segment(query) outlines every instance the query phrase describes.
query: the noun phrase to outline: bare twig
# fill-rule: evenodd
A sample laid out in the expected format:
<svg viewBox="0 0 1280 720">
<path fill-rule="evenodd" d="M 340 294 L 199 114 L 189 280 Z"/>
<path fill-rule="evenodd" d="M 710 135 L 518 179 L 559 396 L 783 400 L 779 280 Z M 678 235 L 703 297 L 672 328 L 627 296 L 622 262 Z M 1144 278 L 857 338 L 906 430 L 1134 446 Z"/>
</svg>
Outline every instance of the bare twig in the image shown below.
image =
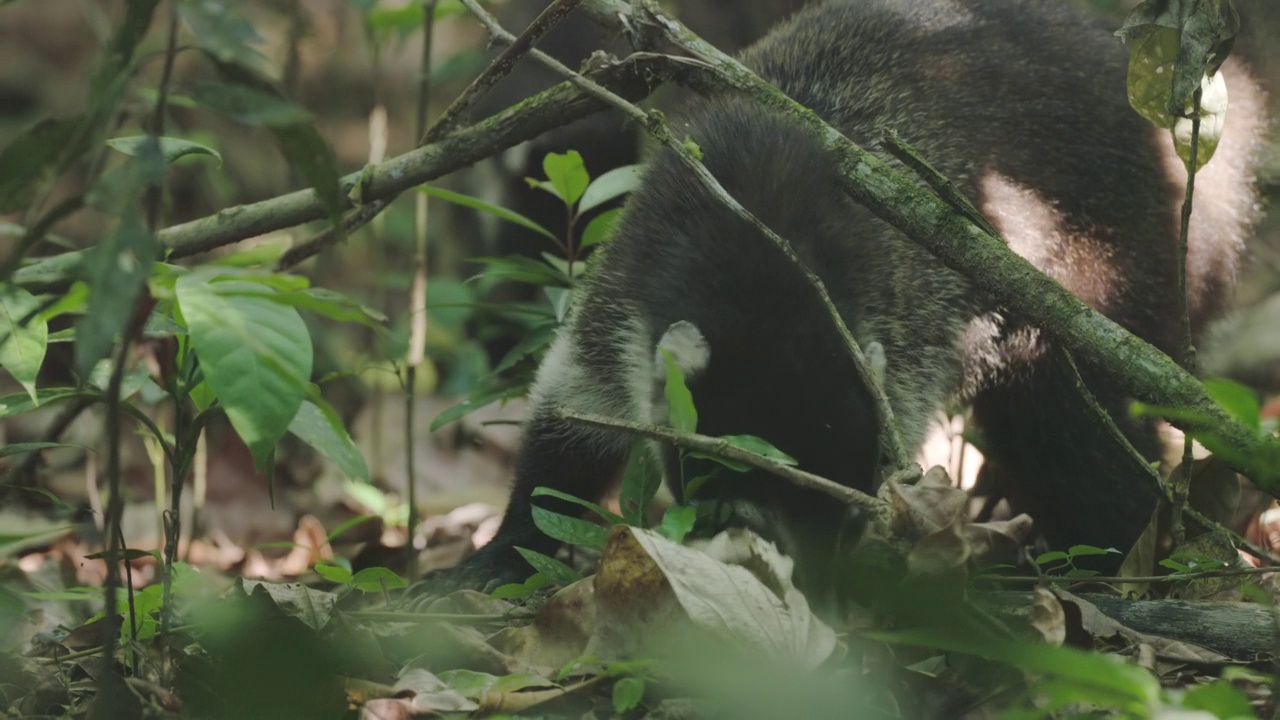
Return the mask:
<svg viewBox="0 0 1280 720">
<path fill-rule="evenodd" d="M 886 502 L 862 492 L 814 474 L 775 461 L 732 445 L 725 439 L 693 433 L 681 432 L 668 427 L 638 423 L 599 415 L 559 409 L 557 415 L 570 423 L 608 430 L 665 442 L 681 449 L 717 456 L 767 472 L 785 480 L 798 487 L 823 493 L 847 505 L 859 508 L 874 518 L 886 515 L 889 508 Z"/>
<path fill-rule="evenodd" d="M 495 60 L 448 107 L 419 141 L 420 145 L 438 140 L 454 128 L 462 117 L 486 91 L 511 72 L 517 61 L 530 51 L 541 38 L 582 2 L 582 0 L 555 0 L 539 14 L 530 26 L 511 42 Z"/>
</svg>

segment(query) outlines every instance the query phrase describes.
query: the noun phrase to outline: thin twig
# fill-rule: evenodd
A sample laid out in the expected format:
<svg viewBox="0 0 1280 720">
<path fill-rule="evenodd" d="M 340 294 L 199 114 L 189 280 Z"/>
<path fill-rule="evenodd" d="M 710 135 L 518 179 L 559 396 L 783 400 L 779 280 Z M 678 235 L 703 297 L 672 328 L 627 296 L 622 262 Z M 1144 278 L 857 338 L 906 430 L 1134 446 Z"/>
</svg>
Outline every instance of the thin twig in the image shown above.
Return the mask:
<svg viewBox="0 0 1280 720">
<path fill-rule="evenodd" d="M 665 442 L 681 449 L 712 455 L 743 464 L 779 477 L 798 487 L 823 493 L 847 505 L 856 507 L 875 517 L 888 512 L 888 504 L 870 495 L 814 474 L 775 461 L 732 445 L 725 439 L 693 433 L 681 432 L 668 427 L 640 423 L 588 413 L 580 413 L 561 408 L 556 411 L 557 416 L 571 423 L 618 432 Z"/>
<path fill-rule="evenodd" d="M 454 128 L 462 117 L 475 103 L 482 96 L 500 80 L 511 72 L 518 60 L 528 53 L 545 34 L 560 23 L 583 0 L 555 0 L 539 14 L 532 24 L 511 42 L 503 51 L 448 107 L 425 134 L 420 134 L 419 146 L 437 140 Z"/>
</svg>

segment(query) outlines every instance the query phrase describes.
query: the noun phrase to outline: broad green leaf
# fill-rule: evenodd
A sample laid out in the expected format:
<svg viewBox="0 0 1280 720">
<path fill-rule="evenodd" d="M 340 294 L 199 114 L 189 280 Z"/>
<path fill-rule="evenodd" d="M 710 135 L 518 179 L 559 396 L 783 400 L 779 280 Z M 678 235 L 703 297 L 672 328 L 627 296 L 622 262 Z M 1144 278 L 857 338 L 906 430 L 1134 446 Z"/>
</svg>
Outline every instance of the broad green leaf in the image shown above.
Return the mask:
<svg viewBox="0 0 1280 720">
<path fill-rule="evenodd" d="M 624 677 L 615 682 L 612 692 L 612 700 L 615 712 L 621 715 L 638 707 L 643 698 L 645 690 L 645 681 L 636 677 Z"/>
<path fill-rule="evenodd" d="M 48 326 L 46 321 L 36 313 L 42 302 L 28 292 L 15 288 L 8 292 L 0 293 L 0 366 L 7 370 L 27 391 L 34 403 L 37 399 L 35 382 L 46 352 L 48 340 Z"/>
<path fill-rule="evenodd" d="M 217 59 L 220 63 L 234 65 L 263 74 L 268 71 L 270 64 L 262 53 L 250 46 L 263 43 L 262 38 L 240 12 L 241 4 L 216 0 L 184 0 L 176 4 L 176 10 L 191 31 L 191 36 L 199 47 Z"/>
<path fill-rule="evenodd" d="M 222 83 L 206 83 L 197 87 L 194 96 L 201 105 L 246 125 L 272 127 L 284 127 L 311 123 L 313 119 L 310 113 L 293 103 L 276 95 L 241 85 Z"/>
<path fill-rule="evenodd" d="M 522 256 L 508 256 L 506 257 L 488 257 L 474 258 L 470 261 L 483 264 L 487 268 L 481 273 L 484 277 L 499 280 L 507 280 L 537 285 L 567 288 L 572 287 L 572 281 L 563 270 L 536 259 Z"/>
<path fill-rule="evenodd" d="M 166 162 L 171 163 L 183 157 L 194 155 L 202 155 L 214 157 L 221 166 L 222 158 L 217 151 L 207 146 L 194 142 L 178 138 L 168 137 L 158 138 L 160 151 Z M 151 137 L 147 135 L 130 136 L 108 139 L 106 144 L 116 150 L 127 155 L 136 156 Z"/>
<path fill-rule="evenodd" d="M 1256 432 L 1260 429 L 1261 421 L 1261 406 L 1257 394 L 1249 388 L 1241 384 L 1225 378 L 1217 378 L 1204 381 L 1206 392 L 1233 417 Z"/>
<path fill-rule="evenodd" d="M 314 571 L 322 577 L 332 582 L 344 585 L 348 585 L 352 583 L 353 574 L 346 568 L 327 562 L 318 562 L 313 566 Z"/>
<path fill-rule="evenodd" d="M 288 430 L 333 462 L 348 478 L 370 481 L 369 471 L 365 459 L 343 425 L 336 412 L 317 396 L 310 400 L 303 401 L 295 416 L 288 426 Z"/>
<path fill-rule="evenodd" d="M 697 515 L 697 508 L 693 506 L 673 506 L 665 511 L 661 522 L 656 530 L 664 537 L 676 543 L 681 543 L 688 534 L 694 527 Z"/>
<path fill-rule="evenodd" d="M 33 410 L 38 406 L 42 406 L 81 395 L 94 396 L 76 388 L 45 388 L 38 391 L 38 400 L 34 400 L 26 393 L 4 396 L 0 397 L 0 419 L 16 416 Z"/>
<path fill-rule="evenodd" d="M 520 214 L 497 205 L 486 202 L 477 198 L 434 186 L 424 185 L 418 187 L 418 191 L 447 201 L 458 205 L 487 213 L 540 234 L 550 239 L 559 244 L 559 240 L 554 234 L 537 223 Z"/>
<path fill-rule="evenodd" d="M 276 445 L 298 413 L 309 385 L 314 355 L 308 330 L 296 309 L 262 297 L 240 294 L 246 291 L 257 292 L 261 286 L 238 279 L 222 281 L 210 273 L 196 271 L 179 279 L 176 286 L 177 297 L 205 378 L 221 404 L 233 427 L 247 444 L 259 469 L 266 467 Z"/>
<path fill-rule="evenodd" d="M 1114 548 L 1102 548 L 1086 545 L 1075 545 L 1068 548 L 1068 555 L 1072 557 L 1097 556 L 1109 554 L 1119 554 L 1119 551 Z"/>
<path fill-rule="evenodd" d="M 606 172 L 591 182 L 583 193 L 578 206 L 578 213 L 584 213 L 600 205 L 632 191 L 638 186 L 641 177 L 642 165 L 625 165 Z"/>
<path fill-rule="evenodd" d="M 548 153 L 543 159 L 543 169 L 549 182 L 557 195 L 568 205 L 572 205 L 580 199 L 587 188 L 590 179 L 580 155 L 577 151 L 571 150 L 565 153 Z"/>
<path fill-rule="evenodd" d="M 62 120 L 45 119 L 29 127 L 10 142 L 0 153 L 0 214 L 16 213 L 25 210 L 32 201 L 46 174 L 57 170 L 65 155 L 72 150 L 69 146 L 84 121 L 83 117 Z"/>
<path fill-rule="evenodd" d="M 692 395 L 685 382 L 683 374 L 668 351 L 664 348 L 659 348 L 665 363 L 666 369 L 664 392 L 668 405 L 670 424 L 676 430 L 692 433 L 696 432 L 697 422 L 697 412 L 693 402 Z"/>
<path fill-rule="evenodd" d="M 492 403 L 524 396 L 527 392 L 527 384 L 524 380 L 514 379 L 493 379 L 471 393 L 465 400 L 444 411 L 433 420 L 429 429 L 432 432 Z"/>
<path fill-rule="evenodd" d="M 75 366 L 80 378 L 88 378 L 98 361 L 105 358 L 134 315 L 135 306 L 154 264 L 160 258 L 160 246 L 153 233 L 144 226 L 139 206 L 143 193 L 163 178 L 165 165 L 155 138 L 147 138 L 137 147 L 137 154 L 129 159 L 124 166 L 98 179 L 89 199 L 98 207 L 121 217 L 114 229 L 85 255 L 80 269 L 82 278 L 89 288 L 85 315 L 76 323 Z"/>
<path fill-rule="evenodd" d="M 1115 656 L 1018 640 L 964 637 L 959 633 L 933 628 L 926 630 L 874 634 L 874 638 L 891 643 L 934 648 L 976 655 L 1007 664 L 1024 672 L 1041 673 L 1060 682 L 1068 682 L 1081 693 L 1079 701 L 1092 700 L 1146 718 L 1159 699 L 1160 688 L 1156 678 L 1143 668 L 1126 663 Z"/>
<path fill-rule="evenodd" d="M 531 511 L 535 525 L 546 535 L 565 543 L 603 551 L 608 533 L 607 529 L 599 525 L 534 506 Z"/>
<path fill-rule="evenodd" d="M 612 524 L 626 523 L 622 516 L 612 512 L 597 504 L 554 489 L 549 487 L 540 486 L 535 488 L 531 494 L 532 497 L 546 496 L 554 497 L 579 506 L 592 512 L 606 522 Z"/>
<path fill-rule="evenodd" d="M 425 11 L 422 3 L 415 2 L 396 6 L 378 4 L 366 11 L 366 21 L 371 29 L 385 33 L 396 32 L 401 38 L 422 30 Z M 434 14 L 436 21 L 466 13 L 465 7 L 457 0 L 438 0 Z"/>
<path fill-rule="evenodd" d="M 559 323 L 548 322 L 538 325 L 524 335 L 521 339 L 503 358 L 493 370 L 495 374 L 502 373 L 512 368 L 522 360 L 539 353 L 554 341 Z"/>
<path fill-rule="evenodd" d="M 75 365 L 80 377 L 88 377 L 99 360 L 104 359 L 132 318 L 135 307 L 152 265 L 160 256 L 160 247 L 155 237 L 135 214 L 122 219 L 113 231 L 85 257 L 82 278 L 90 289 L 86 305 L 87 313 L 76 322 Z"/>
<path fill-rule="evenodd" d="M 89 450 L 83 446 L 68 443 L 48 442 L 31 442 L 29 443 L 16 443 L 0 446 L 0 458 L 4 458 L 29 452 L 57 448 L 74 448 L 84 450 Z"/>
<path fill-rule="evenodd" d="M 795 466 L 799 463 L 792 457 L 777 448 L 764 439 L 753 435 L 726 435 L 720 437 L 731 445 L 739 449 L 755 454 L 784 465 Z"/>
<path fill-rule="evenodd" d="M 1226 680 L 1217 680 L 1206 684 L 1192 686 L 1186 691 L 1182 698 L 1181 707 L 1187 710 L 1202 710 L 1212 713 L 1219 718 L 1255 718 L 1255 712 L 1247 696 Z"/>
<path fill-rule="evenodd" d="M 344 234 L 343 213 L 347 202 L 340 188 L 340 176 L 333 151 L 311 122 L 280 126 L 270 126 L 292 168 L 313 188 L 327 212 L 333 227 L 340 237 Z"/>
<path fill-rule="evenodd" d="M 521 599 L 530 597 L 539 590 L 553 584 L 552 580 L 540 572 L 535 572 L 522 583 L 510 583 L 502 585 L 492 591 L 489 598 L 502 600 Z"/>
<path fill-rule="evenodd" d="M 580 573 L 557 559 L 529 549 L 517 547 L 517 552 L 539 573 L 546 577 L 552 583 L 563 587 L 571 584 L 582 578 Z"/>
<path fill-rule="evenodd" d="M 246 595 L 255 595 L 258 591 L 265 592 L 280 610 L 286 615 L 296 618 L 315 631 L 323 629 L 330 619 L 337 603 L 337 596 L 332 593 L 316 590 L 297 583 L 276 583 L 245 579 L 240 581 Z"/>
<path fill-rule="evenodd" d="M 386 590 L 406 588 L 408 584 L 405 580 L 394 572 L 384 567 L 370 567 L 359 571 L 353 576 L 352 585 L 363 592 L 381 592 Z"/>
<path fill-rule="evenodd" d="M 310 311 L 340 322 L 356 322 L 370 327 L 379 328 L 386 326 L 387 318 L 381 312 L 360 303 L 340 292 L 322 288 L 303 288 L 294 290 L 274 291 L 267 289 L 256 291 L 247 291 L 240 294 L 267 298 L 275 302 Z"/>
<path fill-rule="evenodd" d="M 621 213 L 621 209 L 612 209 L 601 213 L 592 219 L 582 232 L 579 245 L 583 249 L 590 248 L 607 240 L 611 235 L 614 226 Z"/>
<path fill-rule="evenodd" d="M 656 462 L 647 448 L 637 444 L 631 450 L 619 493 L 619 503 L 627 523 L 640 527 L 648 527 L 647 510 L 662 483 L 662 476 Z"/>
</svg>

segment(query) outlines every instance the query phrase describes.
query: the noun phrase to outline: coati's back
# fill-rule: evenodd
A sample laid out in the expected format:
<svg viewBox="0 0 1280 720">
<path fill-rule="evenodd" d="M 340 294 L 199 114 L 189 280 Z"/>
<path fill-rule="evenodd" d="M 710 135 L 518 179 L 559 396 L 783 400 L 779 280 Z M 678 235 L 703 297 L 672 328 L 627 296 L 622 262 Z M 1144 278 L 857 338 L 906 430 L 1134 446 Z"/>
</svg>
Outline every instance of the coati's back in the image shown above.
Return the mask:
<svg viewBox="0 0 1280 720">
<path fill-rule="evenodd" d="M 877 149 L 882 127 L 893 128 L 972 198 L 1018 251 L 1101 311 L 1166 350 L 1177 341 L 1176 227 L 1180 180 L 1168 139 L 1130 111 L 1125 98 L 1125 50 L 1109 34 L 1042 0 L 851 0 L 808 7 L 742 55 L 743 62 L 864 147 Z M 707 352 L 690 375 L 701 432 L 758 434 L 797 458 L 802 468 L 869 490 L 878 464 L 874 410 L 811 286 L 769 242 L 713 199 L 667 150 L 655 155 L 540 373 L 508 515 L 498 536 L 462 572 L 510 579 L 523 567 L 512 546 L 555 548 L 533 526 L 528 510 L 532 488 L 544 484 L 590 499 L 601 497 L 627 456 L 628 438 L 567 424 L 554 414 L 561 407 L 661 423 L 661 382 L 653 351 L 675 323 L 692 323 L 705 338 Z M 973 398 L 995 461 L 1039 484 L 1024 498 L 1052 541 L 1123 545 L 1138 534 L 1152 506 L 1145 496 L 1113 502 L 1098 494 L 1129 481 L 1114 448 L 1033 331 L 997 314 L 964 280 L 843 194 L 817 138 L 785 117 L 727 93 L 694 103 L 674 128 L 700 145 L 707 167 L 736 199 L 794 246 L 806 265 L 821 276 L 860 344 L 879 343 L 887 359 L 886 384 L 905 442 L 917 448 L 928 420 L 948 395 L 963 390 Z M 1197 325 L 1220 301 L 1253 208 L 1247 160 L 1257 118 L 1226 129 L 1218 178 L 1204 186 L 1206 213 L 1193 228 L 1191 282 Z M 830 554 L 841 509 L 769 477 L 734 477 L 723 488 L 793 552 Z M 1138 448 L 1150 451 L 1150 427 L 1126 427 Z M 1119 411 L 1124 398 L 1095 384 L 1104 407 Z M 821 570 L 809 570 L 808 583 L 822 584 Z"/>
</svg>

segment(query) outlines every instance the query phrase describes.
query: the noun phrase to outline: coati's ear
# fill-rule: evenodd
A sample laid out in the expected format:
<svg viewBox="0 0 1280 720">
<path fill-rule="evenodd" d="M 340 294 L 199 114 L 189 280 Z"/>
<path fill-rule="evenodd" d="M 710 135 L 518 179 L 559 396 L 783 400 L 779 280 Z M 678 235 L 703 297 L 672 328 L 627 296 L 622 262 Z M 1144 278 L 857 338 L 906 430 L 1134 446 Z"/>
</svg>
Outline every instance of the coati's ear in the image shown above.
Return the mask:
<svg viewBox="0 0 1280 720">
<path fill-rule="evenodd" d="M 687 382 L 691 382 L 707 368 L 710 358 L 710 348 L 703 334 L 693 323 L 682 320 L 674 323 L 666 330 L 655 348 L 653 369 L 655 382 L 661 383 L 665 381 L 666 372 L 661 350 L 665 349 L 683 374 Z"/>
</svg>

